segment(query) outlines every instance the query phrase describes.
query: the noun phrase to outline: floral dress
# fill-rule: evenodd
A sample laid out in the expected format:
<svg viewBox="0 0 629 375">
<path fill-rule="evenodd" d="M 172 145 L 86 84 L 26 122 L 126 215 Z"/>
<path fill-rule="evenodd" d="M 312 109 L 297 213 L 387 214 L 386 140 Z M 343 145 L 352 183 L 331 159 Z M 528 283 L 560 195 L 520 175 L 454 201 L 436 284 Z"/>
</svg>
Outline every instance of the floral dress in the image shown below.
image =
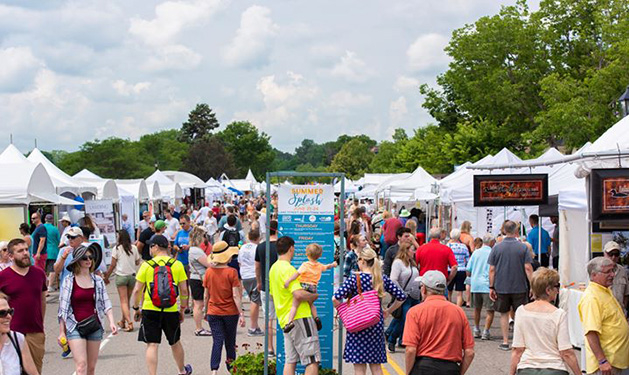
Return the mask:
<svg viewBox="0 0 629 375">
<path fill-rule="evenodd" d="M 346 337 L 346 341 L 343 358 L 347 363 L 364 364 L 374 364 L 387 362 L 385 347 L 384 324 L 383 314 L 381 309 L 380 320 L 376 325 L 356 333 L 347 332 Z M 334 298 L 341 301 L 349 296 L 357 295 L 358 291 L 357 286 L 356 277 L 353 273 L 349 278 L 345 279 L 343 283 L 340 287 L 334 294 Z M 399 287 L 385 275 L 383 275 L 384 290 L 398 300 L 404 301 L 406 296 L 402 289 Z M 372 275 L 368 273 L 357 273 L 361 279 L 361 286 L 363 293 L 373 289 L 372 282 Z"/>
</svg>

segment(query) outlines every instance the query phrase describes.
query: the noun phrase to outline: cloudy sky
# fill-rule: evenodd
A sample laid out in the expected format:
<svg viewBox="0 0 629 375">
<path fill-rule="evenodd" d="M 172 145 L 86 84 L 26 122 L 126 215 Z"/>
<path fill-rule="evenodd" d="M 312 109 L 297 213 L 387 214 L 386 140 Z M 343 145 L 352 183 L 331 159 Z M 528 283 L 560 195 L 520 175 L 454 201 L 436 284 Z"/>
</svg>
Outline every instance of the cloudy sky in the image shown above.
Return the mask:
<svg viewBox="0 0 629 375">
<path fill-rule="evenodd" d="M 214 109 L 222 126 L 234 120 L 249 120 L 272 137 L 272 144 L 281 150 L 292 151 L 305 137 L 320 142 L 335 139 L 338 135 L 364 133 L 378 140 L 389 138 L 396 127 L 403 127 L 409 131 L 432 122 L 431 117 L 421 109 L 421 98 L 417 88 L 419 83 L 434 83 L 435 76 L 447 68 L 448 59 L 443 50 L 453 30 L 486 15 L 496 14 L 502 4 L 513 4 L 516 0 L 318 0 L 314 1 L 294 0 L 257 1 L 235 0 L 124 1 L 120 0 L 0 0 L 0 150 L 9 140 L 9 134 L 13 134 L 14 143 L 24 152 L 32 149 L 35 137 L 41 149 L 75 150 L 85 141 L 113 136 L 136 139 L 143 134 L 169 128 L 179 128 L 197 102 L 206 102 Z"/>
</svg>

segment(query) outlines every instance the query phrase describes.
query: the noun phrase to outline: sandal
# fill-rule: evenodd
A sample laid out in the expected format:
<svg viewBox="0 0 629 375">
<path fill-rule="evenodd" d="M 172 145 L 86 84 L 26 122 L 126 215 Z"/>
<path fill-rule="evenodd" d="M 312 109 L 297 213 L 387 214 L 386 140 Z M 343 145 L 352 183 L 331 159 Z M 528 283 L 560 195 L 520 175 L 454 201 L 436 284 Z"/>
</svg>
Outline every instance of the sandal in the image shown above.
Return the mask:
<svg viewBox="0 0 629 375">
<path fill-rule="evenodd" d="M 204 337 L 212 336 L 212 332 L 207 330 L 203 328 L 199 330 L 195 330 L 194 333 L 195 336 L 206 336 Z"/>
<path fill-rule="evenodd" d="M 117 323 L 117 324 L 119 328 L 124 330 L 126 326 L 126 320 L 124 319 L 118 322 Z"/>
<path fill-rule="evenodd" d="M 134 329 L 132 321 L 131 323 L 130 321 L 124 329 L 123 327 L 123 331 L 128 332 L 133 332 Z"/>
</svg>

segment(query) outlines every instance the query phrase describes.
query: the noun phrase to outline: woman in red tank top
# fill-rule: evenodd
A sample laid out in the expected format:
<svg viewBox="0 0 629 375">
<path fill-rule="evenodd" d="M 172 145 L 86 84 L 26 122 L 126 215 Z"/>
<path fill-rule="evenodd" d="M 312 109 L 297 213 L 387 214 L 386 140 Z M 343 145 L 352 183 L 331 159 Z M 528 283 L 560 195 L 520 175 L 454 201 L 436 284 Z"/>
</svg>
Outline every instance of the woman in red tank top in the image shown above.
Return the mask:
<svg viewBox="0 0 629 375">
<path fill-rule="evenodd" d="M 60 322 L 59 344 L 63 346 L 67 342 L 73 355 L 77 375 L 93 375 L 98 358 L 100 343 L 104 334 L 103 324 L 107 315 L 110 328 L 113 334 L 117 334 L 117 327 L 114 322 L 112 306 L 106 291 L 104 282 L 102 278 L 94 274 L 94 270 L 102 258 L 100 247 L 93 245 L 86 247 L 81 245 L 73 251 L 73 259 L 66 268 L 73 273 L 66 278 L 60 293 L 58 318 Z M 81 326 L 91 327 L 91 329 L 87 328 Z"/>
</svg>

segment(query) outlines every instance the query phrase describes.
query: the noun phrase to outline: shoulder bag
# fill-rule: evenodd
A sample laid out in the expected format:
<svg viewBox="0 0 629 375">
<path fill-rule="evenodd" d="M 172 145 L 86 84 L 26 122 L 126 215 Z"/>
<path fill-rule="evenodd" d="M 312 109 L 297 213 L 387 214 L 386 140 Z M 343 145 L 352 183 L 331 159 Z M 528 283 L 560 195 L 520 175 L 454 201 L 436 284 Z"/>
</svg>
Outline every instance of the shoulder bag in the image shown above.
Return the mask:
<svg viewBox="0 0 629 375">
<path fill-rule="evenodd" d="M 360 274 L 355 274 L 357 285 L 358 295 L 348 299 L 347 303 L 342 303 L 337 307 L 338 315 L 348 332 L 354 333 L 362 331 L 375 325 L 380 321 L 381 311 L 380 299 L 376 290 L 372 290 L 365 292 L 362 291 Z"/>
<path fill-rule="evenodd" d="M 20 373 L 23 375 L 28 375 L 24 368 L 22 355 L 20 346 L 19 345 L 18 337 L 16 332 L 9 332 L 8 336 L 17 354 L 19 361 L 20 369 Z"/>
<path fill-rule="evenodd" d="M 402 317 L 402 305 L 395 310 L 391 313 L 391 316 L 396 319 L 401 319 Z M 407 280 L 407 281 L 402 289 L 406 294 L 406 289 L 408 285 L 412 278 L 413 274 L 412 266 L 410 266 L 411 268 L 411 274 Z M 395 298 L 390 302 L 389 306 L 393 304 L 395 302 Z"/>
</svg>

